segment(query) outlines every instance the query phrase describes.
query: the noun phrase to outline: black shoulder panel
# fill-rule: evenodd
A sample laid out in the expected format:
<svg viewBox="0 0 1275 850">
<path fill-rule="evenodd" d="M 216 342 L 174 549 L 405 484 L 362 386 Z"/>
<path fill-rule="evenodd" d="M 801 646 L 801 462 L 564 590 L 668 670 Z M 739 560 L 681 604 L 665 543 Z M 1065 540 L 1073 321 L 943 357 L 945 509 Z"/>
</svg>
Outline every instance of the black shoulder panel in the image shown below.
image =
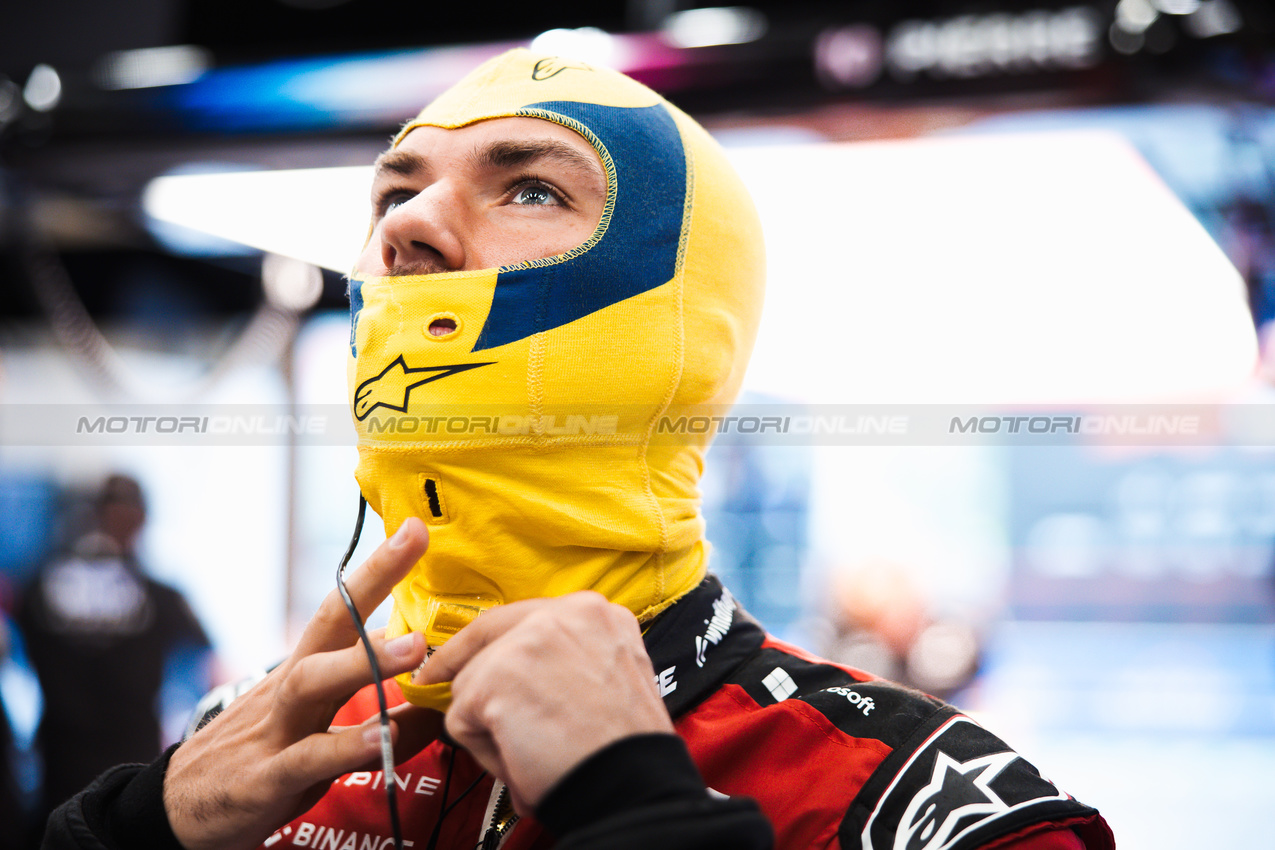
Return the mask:
<svg viewBox="0 0 1275 850">
<path fill-rule="evenodd" d="M 740 686 L 762 707 L 791 699 L 800 700 L 819 710 L 830 722 L 847 735 L 878 740 L 896 749 L 911 738 L 919 726 L 937 713 L 951 714 L 953 710 L 937 699 L 891 682 L 860 680 L 848 671 L 831 664 L 812 662 L 772 647 L 766 647 L 733 672 L 730 681 Z"/>
<path fill-rule="evenodd" d="M 973 850 L 993 840 L 1033 824 L 1095 815 L 1096 811 L 1069 797 L 1002 741 L 970 719 L 952 710 L 940 713 L 917 730 L 911 741 L 899 747 L 885 760 L 855 798 L 839 831 L 841 847 L 868 850 Z"/>
</svg>

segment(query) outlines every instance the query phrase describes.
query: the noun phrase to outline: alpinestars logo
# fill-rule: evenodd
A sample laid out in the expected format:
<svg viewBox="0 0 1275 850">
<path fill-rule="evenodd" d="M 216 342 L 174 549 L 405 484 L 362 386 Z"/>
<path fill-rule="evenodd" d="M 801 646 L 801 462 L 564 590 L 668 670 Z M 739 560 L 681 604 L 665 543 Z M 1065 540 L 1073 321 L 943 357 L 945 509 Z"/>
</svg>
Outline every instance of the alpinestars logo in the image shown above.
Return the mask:
<svg viewBox="0 0 1275 850">
<path fill-rule="evenodd" d="M 713 603 L 713 613 L 711 618 L 704 621 L 707 628 L 704 635 L 695 637 L 696 653 L 696 665 L 702 668 L 706 662 L 706 653 L 709 647 L 718 644 L 729 630 L 732 624 L 737 604 L 729 592 L 723 588 L 722 594 Z"/>
<path fill-rule="evenodd" d="M 865 850 L 975 850 L 1021 826 L 1085 812 L 1087 808 L 1073 800 L 995 736 L 964 715 L 953 715 L 936 728 L 902 765 L 874 805 L 865 822 L 848 819 L 846 839 L 858 832 L 859 843 L 843 839 L 843 846 L 857 846 Z"/>
<path fill-rule="evenodd" d="M 912 799 L 904 813 L 894 844 L 894 850 L 938 850 L 950 846 L 948 842 L 961 819 L 970 816 L 986 816 L 1007 811 L 1009 807 L 987 784 L 1019 756 L 1014 752 L 1003 752 L 959 763 L 943 752 L 938 752 L 930 782 Z"/>
<path fill-rule="evenodd" d="M 407 365 L 401 353 L 377 375 L 362 382 L 355 391 L 353 408 L 356 419 L 361 421 L 379 406 L 403 413 L 407 412 L 411 391 L 420 386 L 469 370 L 492 364 L 496 361 L 413 368 Z"/>
</svg>

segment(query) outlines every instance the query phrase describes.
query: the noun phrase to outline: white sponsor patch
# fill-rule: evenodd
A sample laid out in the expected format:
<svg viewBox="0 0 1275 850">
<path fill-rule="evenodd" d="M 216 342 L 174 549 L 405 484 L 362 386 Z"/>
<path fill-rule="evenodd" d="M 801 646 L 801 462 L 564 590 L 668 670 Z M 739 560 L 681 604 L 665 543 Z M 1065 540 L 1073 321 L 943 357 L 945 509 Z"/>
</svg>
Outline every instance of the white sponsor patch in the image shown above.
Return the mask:
<svg viewBox="0 0 1275 850">
<path fill-rule="evenodd" d="M 776 668 L 763 678 L 762 682 L 778 702 L 783 702 L 797 691 L 797 685 L 787 671 L 780 667 Z"/>
</svg>

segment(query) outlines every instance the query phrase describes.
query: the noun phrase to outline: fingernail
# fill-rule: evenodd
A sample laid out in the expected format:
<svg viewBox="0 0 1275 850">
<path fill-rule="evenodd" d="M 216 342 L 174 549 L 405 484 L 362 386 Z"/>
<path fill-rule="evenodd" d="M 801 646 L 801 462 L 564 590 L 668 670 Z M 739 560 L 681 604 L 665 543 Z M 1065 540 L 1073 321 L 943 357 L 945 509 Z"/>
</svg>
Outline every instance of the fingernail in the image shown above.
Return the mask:
<svg viewBox="0 0 1275 850">
<path fill-rule="evenodd" d="M 365 743 L 370 744 L 378 744 L 381 739 L 381 731 L 379 722 L 372 721 L 364 725 L 362 733 L 362 737 Z"/>
<path fill-rule="evenodd" d="M 408 536 L 407 525 L 403 522 L 399 527 L 390 540 L 391 545 L 396 548 L 404 545 Z"/>
<path fill-rule="evenodd" d="M 416 640 L 415 633 L 409 633 L 389 641 L 385 645 L 386 651 L 391 655 L 399 657 L 405 657 L 411 655 L 414 651 Z"/>
</svg>

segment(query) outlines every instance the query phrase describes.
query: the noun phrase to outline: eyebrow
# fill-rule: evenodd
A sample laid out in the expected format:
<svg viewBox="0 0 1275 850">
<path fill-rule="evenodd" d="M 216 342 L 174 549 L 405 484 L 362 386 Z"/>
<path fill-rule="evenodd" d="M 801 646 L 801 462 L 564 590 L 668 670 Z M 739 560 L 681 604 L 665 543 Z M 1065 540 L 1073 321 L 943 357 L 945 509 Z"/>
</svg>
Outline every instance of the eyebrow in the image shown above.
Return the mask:
<svg viewBox="0 0 1275 850">
<path fill-rule="evenodd" d="M 551 139 L 532 139 L 528 140 L 500 140 L 474 149 L 470 154 L 470 160 L 480 167 L 515 168 L 543 160 L 551 161 L 573 170 L 585 173 L 590 176 L 604 179 L 604 174 L 595 160 L 563 142 Z M 374 163 L 374 170 L 377 175 L 388 172 L 405 177 L 411 177 L 430 171 L 430 166 L 426 158 L 414 152 L 402 150 L 392 150 L 381 154 Z"/>
<path fill-rule="evenodd" d="M 493 142 L 472 152 L 471 157 L 477 164 L 500 168 L 515 168 L 542 160 L 552 161 L 570 169 L 586 173 L 591 176 L 602 177 L 602 171 L 596 161 L 564 142 L 551 139 L 532 139 L 528 140 L 502 140 Z"/>
<path fill-rule="evenodd" d="M 428 170 L 428 166 L 425 158 L 413 152 L 401 150 L 391 150 L 380 154 L 374 164 L 374 172 L 378 175 L 384 172 L 390 172 L 402 176 L 409 177 Z"/>
</svg>

